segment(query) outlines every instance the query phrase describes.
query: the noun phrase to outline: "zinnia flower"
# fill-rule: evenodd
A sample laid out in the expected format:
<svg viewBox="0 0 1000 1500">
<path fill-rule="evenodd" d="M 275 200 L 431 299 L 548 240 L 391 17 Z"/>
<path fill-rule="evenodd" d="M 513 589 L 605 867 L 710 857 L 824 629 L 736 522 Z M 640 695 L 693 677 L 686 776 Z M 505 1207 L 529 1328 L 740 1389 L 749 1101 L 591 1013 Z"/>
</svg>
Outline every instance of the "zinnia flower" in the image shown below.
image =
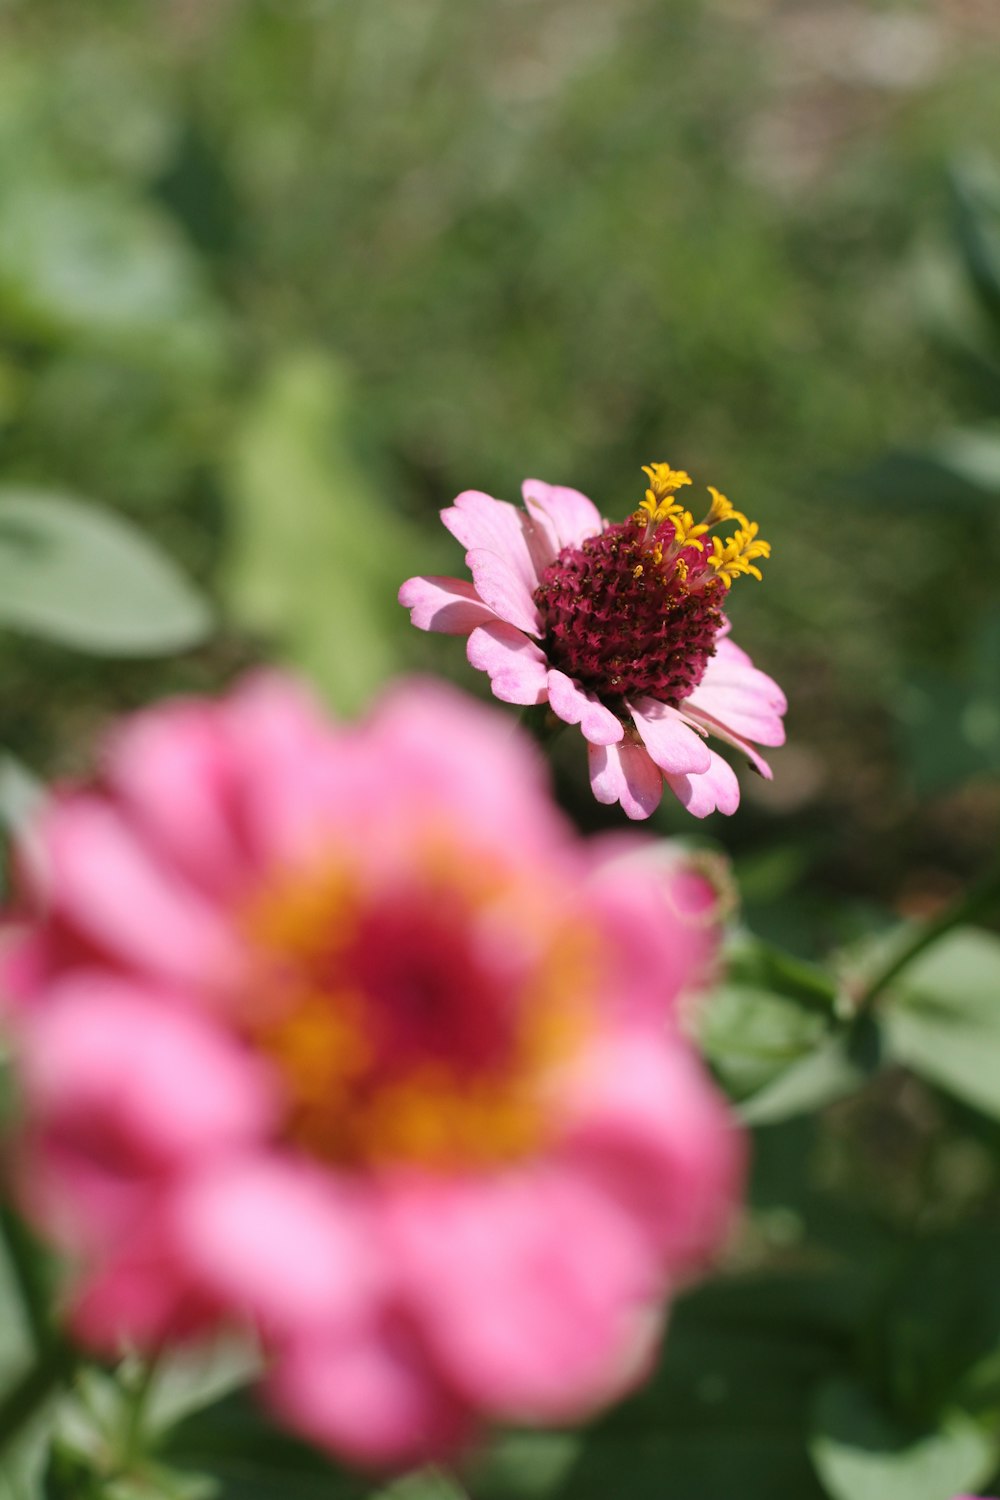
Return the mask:
<svg viewBox="0 0 1000 1500">
<path fill-rule="evenodd" d="M 647 1368 L 669 1293 L 715 1250 L 733 1212 L 741 1175 L 741 1139 L 676 1024 L 677 995 L 702 981 L 714 946 L 713 895 L 703 879 L 641 841 L 581 842 L 550 802 L 535 747 L 496 724 L 492 712 L 433 682 L 398 687 L 360 728 L 330 726 L 292 682 L 253 678 L 220 703 L 177 701 L 135 716 L 110 737 L 99 782 L 55 797 L 32 834 L 34 890 L 9 931 L 2 972 L 25 1115 L 8 1155 L 23 1207 L 75 1259 L 71 1325 L 84 1344 L 113 1353 L 124 1341 L 144 1349 L 233 1320 L 258 1328 L 267 1356 L 266 1397 L 288 1424 L 355 1462 L 397 1466 L 452 1452 L 485 1420 L 572 1422 L 630 1387 Z"/>
<path fill-rule="evenodd" d="M 590 782 L 598 802 L 619 804 L 633 820 L 650 816 L 661 800 L 664 780 L 692 815 L 735 812 L 740 787 L 731 766 L 705 742 L 709 735 L 739 750 L 757 772 L 770 780 L 772 770 L 752 745 L 777 746 L 785 742 L 782 720 L 787 704 L 781 690 L 729 639 L 724 606 L 729 588 L 739 576 L 762 577 L 756 563 L 771 552 L 757 527 L 711 486 L 711 504 L 700 522 L 676 500 L 677 490 L 691 482 L 687 474 L 656 463 L 644 469 L 651 485 L 635 514 L 621 524 L 603 521 L 592 501 L 576 490 L 527 479 L 523 486 L 526 511 L 477 491 L 465 491 L 441 515 L 446 528 L 464 545 L 473 583 L 446 577 L 414 577 L 403 585 L 398 596 L 418 628 L 468 636 L 467 654 L 472 665 L 488 673 L 495 697 L 523 706 L 547 703 L 556 718 L 579 726 L 588 744 Z M 738 528 L 725 540 L 708 532 L 731 521 Z"/>
</svg>

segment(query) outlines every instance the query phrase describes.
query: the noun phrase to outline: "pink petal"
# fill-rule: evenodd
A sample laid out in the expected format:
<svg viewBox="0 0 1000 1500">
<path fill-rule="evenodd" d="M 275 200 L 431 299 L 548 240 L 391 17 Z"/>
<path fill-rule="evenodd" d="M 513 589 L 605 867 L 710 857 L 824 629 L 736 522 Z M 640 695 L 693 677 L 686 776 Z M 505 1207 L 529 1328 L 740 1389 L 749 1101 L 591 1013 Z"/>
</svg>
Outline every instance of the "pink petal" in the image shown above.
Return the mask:
<svg viewBox="0 0 1000 1500">
<path fill-rule="evenodd" d="M 548 699 L 554 713 L 567 724 L 580 724 L 583 735 L 590 743 L 601 745 L 616 743 L 624 737 L 624 727 L 616 715 L 567 675 L 555 669 L 550 669 L 547 675 Z"/>
<path fill-rule="evenodd" d="M 21 1029 L 22 1073 L 34 1114 L 58 1125 L 82 1150 L 129 1167 L 139 1161 L 165 1163 L 196 1159 L 263 1134 L 274 1121 L 276 1104 L 267 1075 L 224 1031 L 193 1012 L 175 1007 L 112 974 L 83 971 L 50 987 L 44 1005 L 28 1014 Z"/>
<path fill-rule="evenodd" d="M 662 796 L 663 776 L 645 748 L 626 738 L 620 744 L 605 746 L 589 745 L 588 752 L 591 786 L 596 800 L 607 805 L 619 802 L 628 817 L 635 820 L 649 817 L 658 806 Z"/>
<path fill-rule="evenodd" d="M 718 891 L 676 847 L 661 840 L 637 842 L 633 833 L 600 836 L 589 843 L 595 865 L 587 886 L 599 911 L 603 914 L 618 950 L 612 982 L 602 989 L 602 1006 L 615 1025 L 639 1020 L 661 1026 L 677 1018 L 677 1001 L 684 992 L 705 989 L 719 945 L 720 901 Z"/>
<path fill-rule="evenodd" d="M 106 749 L 107 779 L 137 828 L 167 860 L 191 880 L 218 893 L 233 886 L 245 867 L 246 856 L 232 818 L 231 782 L 222 716 L 210 705 L 180 701 L 132 717 L 110 738 Z"/>
<path fill-rule="evenodd" d="M 219 1322 L 219 1307 L 187 1283 L 170 1260 L 159 1211 L 155 1213 L 87 1277 L 76 1291 L 70 1316 L 73 1333 L 82 1344 L 115 1359 L 127 1348 L 154 1351 L 169 1342 L 203 1332 Z"/>
<path fill-rule="evenodd" d="M 465 491 L 457 497 L 453 506 L 440 512 L 446 527 L 467 550 L 491 553 L 504 562 L 529 600 L 538 585 L 540 571 L 553 557 L 548 541 L 532 524 L 528 516 L 514 506 L 477 491 Z"/>
<path fill-rule="evenodd" d="M 286 1423 L 317 1444 L 361 1467 L 408 1468 L 447 1457 L 469 1440 L 471 1423 L 467 1407 L 445 1386 L 428 1361 L 415 1336 L 400 1318 L 386 1315 L 369 1326 L 345 1331 L 341 1336 L 324 1336 L 320 1329 L 285 1346 L 276 1358 L 266 1386 L 267 1401 Z"/>
<path fill-rule="evenodd" d="M 238 819 L 247 852 L 248 876 L 282 863 L 290 865 L 313 856 L 336 814 L 353 800 L 354 790 L 341 760 L 344 735 L 322 715 L 310 693 L 296 681 L 275 672 L 259 672 L 246 679 L 221 707 L 225 721 Z"/>
<path fill-rule="evenodd" d="M 566 844 L 568 831 L 549 794 L 546 763 L 534 742 L 526 734 L 512 733 L 508 716 L 492 704 L 483 704 L 437 679 L 409 678 L 388 689 L 356 738 L 373 787 L 361 803 L 361 844 L 370 860 L 374 844 L 373 823 L 377 821 L 380 842 L 390 839 L 392 847 L 410 851 L 404 858 L 421 860 L 428 818 L 485 848 L 501 851 L 505 861 L 547 862 Z M 395 768 L 388 785 L 384 767 Z"/>
<path fill-rule="evenodd" d="M 734 771 L 717 753 L 711 751 L 711 765 L 705 773 L 690 775 L 669 775 L 665 778 L 671 789 L 688 811 L 695 817 L 702 818 L 717 810 L 728 815 L 734 813 L 738 807 L 740 799 L 739 784 Z"/>
<path fill-rule="evenodd" d="M 179 1188 L 173 1206 L 171 1229 L 178 1261 L 191 1281 L 239 1316 L 251 1316 L 271 1334 L 309 1329 L 314 1323 L 347 1324 L 364 1315 L 376 1292 L 383 1269 L 374 1255 L 365 1215 L 355 1196 L 335 1176 L 290 1161 L 262 1155 L 234 1160 L 190 1179 Z"/>
<path fill-rule="evenodd" d="M 651 1298 L 659 1290 L 654 1248 L 639 1231 L 632 1215 L 574 1172 L 540 1168 L 464 1182 L 429 1179 L 404 1186 L 391 1208 L 390 1244 L 402 1291 L 451 1383 L 471 1403 L 507 1420 L 574 1421 L 629 1384 L 646 1349 L 651 1325 Z"/>
<path fill-rule="evenodd" d="M 691 708 L 689 700 L 685 705 L 686 716 L 695 724 L 700 726 L 706 731 L 739 751 L 763 779 L 773 780 L 773 773 L 770 765 L 749 743 L 733 733 L 711 716 L 701 711 Z"/>
<path fill-rule="evenodd" d="M 700 736 L 685 724 L 681 715 L 673 708 L 646 696 L 629 703 L 638 732 L 652 760 L 666 774 L 700 773 L 708 770 L 711 752 Z"/>
<path fill-rule="evenodd" d="M 690 1274 L 718 1250 L 738 1211 L 745 1156 L 743 1141 L 725 1105 L 684 1043 L 663 1035 L 654 1041 L 644 1028 L 611 1040 L 606 1035 L 567 1081 L 562 1106 L 566 1112 L 563 1151 L 581 1172 L 592 1176 L 632 1214 L 663 1251 L 671 1279 Z"/>
<path fill-rule="evenodd" d="M 472 549 L 466 553 L 466 560 L 472 572 L 477 594 L 496 616 L 519 629 L 537 637 L 543 633 L 540 614 L 530 589 L 503 557 L 484 549 Z"/>
<path fill-rule="evenodd" d="M 776 746 L 784 743 L 785 734 L 781 716 L 787 711 L 787 700 L 778 685 L 769 677 L 755 668 L 746 653 L 728 639 L 717 642 L 716 655 L 710 659 L 701 683 L 685 701 L 684 710 L 693 709 L 709 717 L 731 734 L 765 745 Z"/>
<path fill-rule="evenodd" d="M 488 673 L 494 695 L 503 701 L 525 705 L 539 704 L 547 699 L 547 661 L 542 651 L 519 630 L 504 621 L 477 627 L 469 636 L 467 648 L 468 659 L 473 666 Z"/>
<path fill-rule="evenodd" d="M 556 544 L 556 552 L 567 546 L 577 546 L 587 537 L 599 534 L 602 529 L 602 518 L 591 500 L 577 490 L 567 487 L 550 485 L 535 479 L 527 479 L 522 486 L 522 493 L 529 512 L 540 523 L 548 526 Z"/>
<path fill-rule="evenodd" d="M 53 882 L 50 897 L 53 909 L 88 939 L 112 952 L 119 960 L 183 986 L 206 988 L 238 972 L 239 954 L 218 910 L 200 893 L 157 861 L 154 853 L 113 806 L 94 795 L 79 795 L 51 807 L 42 829 Z"/>
<path fill-rule="evenodd" d="M 400 604 L 411 611 L 411 623 L 419 629 L 459 635 L 468 633 L 475 628 L 496 618 L 492 610 L 481 601 L 473 584 L 462 580 L 436 576 L 410 578 L 401 586 L 398 596 Z"/>
</svg>

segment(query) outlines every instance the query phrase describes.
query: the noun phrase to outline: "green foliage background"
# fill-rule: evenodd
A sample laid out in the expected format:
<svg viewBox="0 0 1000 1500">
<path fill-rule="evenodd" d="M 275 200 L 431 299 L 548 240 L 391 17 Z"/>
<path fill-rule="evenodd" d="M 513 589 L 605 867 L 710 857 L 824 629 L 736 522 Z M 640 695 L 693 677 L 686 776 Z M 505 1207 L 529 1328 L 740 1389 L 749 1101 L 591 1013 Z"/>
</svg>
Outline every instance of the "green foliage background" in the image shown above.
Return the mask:
<svg viewBox="0 0 1000 1500">
<path fill-rule="evenodd" d="M 254 660 L 284 658 L 309 673 L 337 709 L 355 713 L 392 672 L 420 667 L 473 683 L 458 643 L 411 633 L 394 591 L 409 573 L 461 570 L 435 512 L 465 487 L 513 498 L 526 474 L 579 486 L 617 517 L 641 494 L 640 464 L 665 458 L 726 491 L 774 544 L 764 583 L 733 590 L 737 637 L 789 690 L 789 737 L 772 786 L 748 785 L 740 815 L 697 831 L 735 856 L 746 924 L 701 1035 L 718 1076 L 756 1124 L 754 1210 L 729 1279 L 685 1301 L 655 1385 L 588 1435 L 509 1436 L 470 1483 L 477 1497 L 623 1494 L 689 1500 L 727 1495 L 942 1500 L 996 1468 L 1000 1322 L 995 1273 L 1000 1143 L 1000 950 L 989 931 L 957 931 L 889 988 L 885 1021 L 851 1009 L 909 917 L 933 916 L 995 853 L 1000 825 L 1000 186 L 984 150 L 1000 141 L 1000 15 L 969 0 L 830 5 L 795 0 L 135 0 L 0 0 L 0 746 L 0 799 L 8 809 L 31 795 L 17 762 L 46 777 L 78 772 L 107 716 L 174 690 L 213 690 Z M 252 1439 L 236 1397 L 165 1439 L 164 1460 L 214 1475 L 208 1494 L 251 1496 L 250 1482 L 226 1466 Z M 256 1425 L 254 1495 L 335 1495 L 329 1471 Z M 586 830 L 617 820 L 592 803 L 569 735 L 556 751 L 559 793 Z M 46 1480 L 46 1497 L 82 1495 L 78 1433 Z M 72 547 L 53 518 L 70 496 L 84 500 Z M 395 1500 L 450 1496 L 449 1481 L 431 1476 Z M 663 806 L 659 831 L 693 833 L 680 809 Z M 168 553 L 216 607 L 215 629 L 200 598 L 162 557 Z"/>
</svg>

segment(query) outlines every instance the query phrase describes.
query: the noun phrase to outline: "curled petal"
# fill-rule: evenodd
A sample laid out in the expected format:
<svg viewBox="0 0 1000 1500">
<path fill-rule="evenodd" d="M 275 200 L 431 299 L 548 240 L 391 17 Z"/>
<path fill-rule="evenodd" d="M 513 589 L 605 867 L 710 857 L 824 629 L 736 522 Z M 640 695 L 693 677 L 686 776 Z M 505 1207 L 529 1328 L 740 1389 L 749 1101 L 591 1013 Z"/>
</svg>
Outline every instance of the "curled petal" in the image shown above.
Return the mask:
<svg viewBox="0 0 1000 1500">
<path fill-rule="evenodd" d="M 468 638 L 467 655 L 471 664 L 489 675 L 494 696 L 504 701 L 524 705 L 536 705 L 547 700 L 547 663 L 542 651 L 519 630 L 502 620 L 476 628 Z"/>
<path fill-rule="evenodd" d="M 713 751 L 709 769 L 701 774 L 683 775 L 668 775 L 665 779 L 686 810 L 696 817 L 703 818 L 716 811 L 729 815 L 735 812 L 739 805 L 740 797 L 739 783 L 734 771 L 724 759 Z"/>
<path fill-rule="evenodd" d="M 684 710 L 694 709 L 725 728 L 730 734 L 768 746 L 778 746 L 784 743 L 785 735 L 782 717 L 788 707 L 785 696 L 774 680 L 754 667 L 749 657 L 730 640 L 718 641 L 715 657 L 709 661 L 700 684 L 683 703 Z"/>
<path fill-rule="evenodd" d="M 662 774 L 645 748 L 629 739 L 623 739 L 621 743 L 607 746 L 589 745 L 588 752 L 591 786 L 597 801 L 607 804 L 620 803 L 627 816 L 634 820 L 647 818 L 655 811 L 661 800 L 663 779 Z"/>
<path fill-rule="evenodd" d="M 592 744 L 605 745 L 616 743 L 624 737 L 624 727 L 618 717 L 567 675 L 555 669 L 550 669 L 547 675 L 548 699 L 554 713 L 567 724 L 579 724 L 584 737 Z"/>
<path fill-rule="evenodd" d="M 711 752 L 700 736 L 691 729 L 674 708 L 644 696 L 629 704 L 639 734 L 652 760 L 666 774 L 696 774 L 709 770 Z"/>
<path fill-rule="evenodd" d="M 586 538 L 601 532 L 603 523 L 599 512 L 591 500 L 580 492 L 570 487 L 551 485 L 536 479 L 527 479 L 522 486 L 522 493 L 528 510 L 538 523 L 547 527 L 555 543 L 556 553 L 566 547 L 579 545 Z"/>
<path fill-rule="evenodd" d="M 398 595 L 399 603 L 410 610 L 412 624 L 419 629 L 457 635 L 467 635 L 471 630 L 496 618 L 495 614 L 479 597 L 473 584 L 465 580 L 436 576 L 418 576 L 407 580 L 401 587 Z"/>
<path fill-rule="evenodd" d="M 446 527 L 466 549 L 467 553 L 488 553 L 503 563 L 514 581 L 519 596 L 529 610 L 534 608 L 531 596 L 538 585 L 540 571 L 551 559 L 551 550 L 546 539 L 537 532 L 525 514 L 509 503 L 476 491 L 466 491 L 459 495 L 452 506 L 440 512 Z M 479 589 L 482 598 L 487 596 Z"/>
</svg>

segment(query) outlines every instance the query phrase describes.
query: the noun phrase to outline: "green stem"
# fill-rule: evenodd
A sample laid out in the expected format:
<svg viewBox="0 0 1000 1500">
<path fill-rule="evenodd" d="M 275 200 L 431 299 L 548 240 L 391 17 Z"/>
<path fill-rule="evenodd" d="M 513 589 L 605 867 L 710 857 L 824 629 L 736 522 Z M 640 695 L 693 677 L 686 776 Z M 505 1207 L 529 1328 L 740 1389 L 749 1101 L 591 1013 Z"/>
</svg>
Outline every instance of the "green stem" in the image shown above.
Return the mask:
<svg viewBox="0 0 1000 1500">
<path fill-rule="evenodd" d="M 57 1388 L 71 1374 L 73 1357 L 67 1346 L 52 1343 L 6 1395 L 0 1400 L 0 1458 Z"/>
<path fill-rule="evenodd" d="M 1000 860 L 985 874 L 985 876 L 932 921 L 919 929 L 910 940 L 868 983 L 858 998 L 855 1014 L 864 1014 L 872 1009 L 875 1002 L 895 979 L 922 953 L 950 931 L 989 912 L 996 905 L 1000 905 Z"/>
</svg>

